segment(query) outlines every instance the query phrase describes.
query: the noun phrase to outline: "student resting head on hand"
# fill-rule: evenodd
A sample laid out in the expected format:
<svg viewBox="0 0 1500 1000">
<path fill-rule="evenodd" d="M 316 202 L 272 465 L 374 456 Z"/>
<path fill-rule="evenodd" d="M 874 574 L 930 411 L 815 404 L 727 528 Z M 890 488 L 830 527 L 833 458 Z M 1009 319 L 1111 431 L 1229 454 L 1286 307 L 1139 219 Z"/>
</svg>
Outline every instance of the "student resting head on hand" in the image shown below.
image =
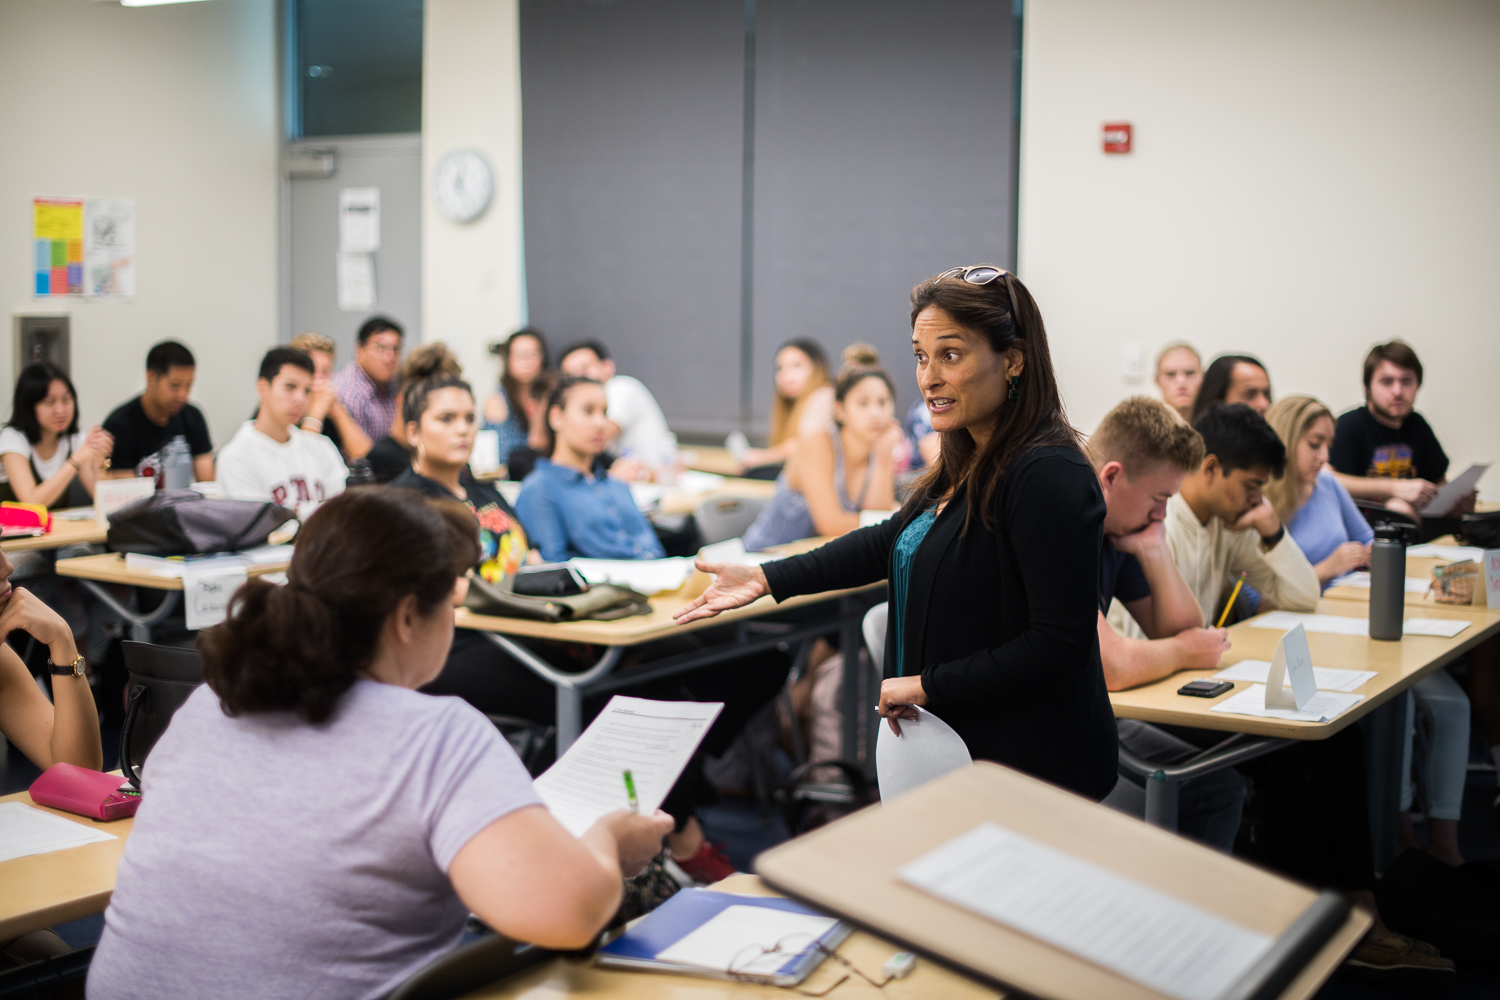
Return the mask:
<svg viewBox="0 0 1500 1000">
<path fill-rule="evenodd" d="M 614 559 L 660 559 L 666 554 L 648 519 L 637 508 L 628 485 L 609 476 L 600 460 L 612 432 L 604 386 L 595 380 L 580 376 L 565 376 L 559 380 L 548 401 L 545 418 L 550 436 L 549 458 L 538 459 L 534 471 L 526 478 L 515 509 L 545 562 L 560 562 L 574 556 Z"/>
<path fill-rule="evenodd" d="M 484 428 L 498 433 L 500 460 L 505 463 L 511 450 L 525 447 L 531 426 L 526 402 L 531 385 L 551 368 L 550 353 L 544 334 L 536 328 L 528 327 L 515 332 L 494 350 L 502 363 L 502 374 L 499 387 L 484 403 Z"/>
<path fill-rule="evenodd" d="M 894 383 L 872 346 L 857 342 L 844 350 L 842 369 L 835 385 L 834 422 L 806 434 L 778 480 L 777 491 L 743 538 L 748 551 L 759 551 L 807 537 L 841 535 L 858 527 L 861 509 L 890 510 L 895 508 L 894 486 L 898 451 L 905 452 L 904 434 L 895 417 Z"/>
<path fill-rule="evenodd" d="M 774 393 L 772 404 L 769 443 L 766 449 L 753 449 L 742 458 L 744 468 L 784 463 L 797 448 L 803 433 L 819 431 L 831 421 L 834 395 L 830 382 L 828 362 L 822 348 L 810 339 L 795 339 L 782 345 L 775 356 Z"/>
<path fill-rule="evenodd" d="M 579 948 L 591 941 L 618 907 L 622 882 L 659 852 L 671 818 L 615 811 L 575 838 L 542 805 L 523 766 L 493 723 L 460 700 L 416 692 L 441 670 L 453 632 L 453 606 L 477 552 L 474 520 L 456 504 L 426 502 L 394 488 L 368 487 L 347 492 L 321 507 L 302 528 L 284 587 L 254 578 L 234 596 L 226 623 L 200 635 L 206 683 L 188 699 L 154 749 L 145 772 L 142 805 L 119 867 L 118 880 L 88 985 L 90 997 L 386 996 L 405 979 L 458 944 L 469 911 L 502 935 L 548 947 Z"/>
</svg>

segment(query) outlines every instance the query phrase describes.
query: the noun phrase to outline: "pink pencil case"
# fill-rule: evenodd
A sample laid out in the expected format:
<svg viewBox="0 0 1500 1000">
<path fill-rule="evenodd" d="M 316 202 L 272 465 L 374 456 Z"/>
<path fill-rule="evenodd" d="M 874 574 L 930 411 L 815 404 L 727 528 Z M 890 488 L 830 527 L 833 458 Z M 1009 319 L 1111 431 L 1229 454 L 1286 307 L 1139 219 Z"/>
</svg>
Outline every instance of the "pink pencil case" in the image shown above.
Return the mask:
<svg viewBox="0 0 1500 1000">
<path fill-rule="evenodd" d="M 121 791 L 122 786 L 128 787 L 123 777 L 60 762 L 51 766 L 30 786 L 29 793 L 35 803 L 94 819 L 106 821 L 133 816 L 141 802 L 138 794 L 127 794 Z"/>
</svg>

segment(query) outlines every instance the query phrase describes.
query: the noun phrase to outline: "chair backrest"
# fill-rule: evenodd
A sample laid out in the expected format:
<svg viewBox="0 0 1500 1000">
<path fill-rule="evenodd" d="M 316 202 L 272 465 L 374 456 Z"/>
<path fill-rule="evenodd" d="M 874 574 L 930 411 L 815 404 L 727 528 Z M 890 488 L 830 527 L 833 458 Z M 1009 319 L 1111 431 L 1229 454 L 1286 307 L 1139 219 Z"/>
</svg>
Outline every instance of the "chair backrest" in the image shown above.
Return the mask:
<svg viewBox="0 0 1500 1000">
<path fill-rule="evenodd" d="M 877 675 L 883 674 L 886 633 L 888 625 L 889 602 L 871 607 L 864 617 L 862 624 L 862 634 Z"/>
<path fill-rule="evenodd" d="M 413 975 L 390 995 L 386 1000 L 452 1000 L 466 995 L 550 957 L 554 954 L 546 949 L 520 944 L 498 935 L 491 935 L 459 947 L 434 961 Z"/>
<path fill-rule="evenodd" d="M 132 784 L 139 788 L 140 777 L 137 769 L 144 762 L 176 711 L 202 682 L 202 658 L 196 649 L 127 641 L 121 644 L 128 674 L 126 715 L 121 730 L 120 767 Z"/>
<path fill-rule="evenodd" d="M 718 496 L 700 502 L 694 512 L 694 517 L 700 536 L 700 545 L 706 545 L 743 536 L 759 515 L 766 502 L 764 498 L 752 497 Z"/>
</svg>

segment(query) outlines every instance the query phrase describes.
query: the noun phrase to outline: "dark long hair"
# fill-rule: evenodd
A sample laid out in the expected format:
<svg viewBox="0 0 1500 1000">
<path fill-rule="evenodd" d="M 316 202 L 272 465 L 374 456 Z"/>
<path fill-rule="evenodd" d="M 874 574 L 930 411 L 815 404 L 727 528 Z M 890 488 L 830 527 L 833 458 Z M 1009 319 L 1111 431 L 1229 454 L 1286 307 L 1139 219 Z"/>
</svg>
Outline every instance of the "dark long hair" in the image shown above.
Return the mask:
<svg viewBox="0 0 1500 1000">
<path fill-rule="evenodd" d="M 372 662 L 384 621 L 407 595 L 416 595 L 418 613 L 429 616 L 449 601 L 456 581 L 478 558 L 477 521 L 463 506 L 394 487 L 371 486 L 345 492 L 322 505 L 301 528 L 284 587 L 254 577 L 233 596 L 225 622 L 198 635 L 204 662 L 204 678 L 229 716 L 290 710 L 314 725 L 330 718 L 342 696 Z"/>
<path fill-rule="evenodd" d="M 1240 363 L 1251 365 L 1265 371 L 1265 367 L 1256 357 L 1245 355 L 1221 355 L 1213 360 L 1204 373 L 1192 410 L 1193 422 L 1206 411 L 1225 402 L 1235 366 Z"/>
<path fill-rule="evenodd" d="M 74 402 L 74 413 L 72 421 L 60 436 L 70 436 L 78 432 L 78 416 L 77 395 L 69 376 L 57 366 L 47 361 L 36 361 L 25 366 L 18 376 L 14 391 L 13 404 L 9 425 L 21 431 L 29 443 L 37 444 L 42 436 L 40 423 L 36 414 L 36 407 L 47 397 L 52 381 L 62 381 Z"/>
<path fill-rule="evenodd" d="M 583 375 L 563 375 L 554 382 L 548 395 L 545 407 L 541 412 L 541 416 L 547 436 L 547 446 L 544 455 L 550 459 L 555 452 L 557 445 L 556 431 L 550 427 L 550 412 L 553 407 L 566 408 L 567 400 L 571 390 L 580 385 L 593 385 L 603 387 L 601 382 Z"/>
<path fill-rule="evenodd" d="M 983 336 L 996 354 L 1017 348 L 1025 359 L 1015 400 L 1004 400 L 998 412 L 998 423 L 982 453 L 967 429 L 940 433 L 940 453 L 932 468 L 913 485 L 910 499 L 924 510 L 952 490 L 966 488 L 969 495 L 964 531 L 968 531 L 977 510 L 983 525 L 994 530 L 993 500 L 1007 469 L 1022 453 L 1043 446 L 1065 446 L 1082 452 L 1079 435 L 1066 418 L 1039 309 L 1026 287 L 1008 271 L 985 285 L 970 284 L 958 276 L 928 278 L 912 289 L 910 318 L 913 328 L 920 313 L 932 305 L 942 310 L 955 324 Z"/>
<path fill-rule="evenodd" d="M 523 429 L 529 433 L 530 427 L 525 405 L 526 397 L 519 382 L 512 373 L 510 359 L 512 349 L 516 341 L 522 337 L 530 337 L 535 339 L 539 345 L 542 357 L 541 371 L 548 371 L 552 367 L 548 345 L 544 335 L 540 330 L 531 326 L 515 331 L 496 352 L 503 358 L 504 366 L 501 383 L 511 413 L 517 418 Z"/>
</svg>

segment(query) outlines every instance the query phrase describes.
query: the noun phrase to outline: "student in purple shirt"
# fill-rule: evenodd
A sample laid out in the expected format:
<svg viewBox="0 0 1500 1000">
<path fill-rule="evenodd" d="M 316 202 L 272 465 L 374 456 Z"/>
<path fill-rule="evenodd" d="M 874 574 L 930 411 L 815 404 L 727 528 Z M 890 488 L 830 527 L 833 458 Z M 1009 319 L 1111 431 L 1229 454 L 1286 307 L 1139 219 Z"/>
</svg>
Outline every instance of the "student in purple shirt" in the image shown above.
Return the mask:
<svg viewBox="0 0 1500 1000">
<path fill-rule="evenodd" d="M 87 989 L 91 998 L 380 998 L 459 943 L 470 911 L 501 935 L 551 948 L 583 948 L 617 911 L 623 883 L 659 852 L 671 818 L 612 811 L 576 838 L 544 807 L 520 761 L 495 726 L 462 700 L 417 692 L 442 669 L 454 629 L 454 607 L 478 550 L 474 517 L 458 504 L 416 501 L 408 490 L 368 486 L 336 496 L 311 516 L 300 532 L 285 586 L 255 578 L 239 590 L 226 623 L 201 634 L 205 682 L 177 712 L 146 767 L 142 805 L 124 855 Z"/>
<path fill-rule="evenodd" d="M 403 330 L 395 321 L 382 316 L 376 316 L 366 321 L 358 331 L 354 362 L 337 372 L 331 380 L 339 401 L 369 439 L 377 442 L 390 433 L 396 411 L 399 387 L 397 377 L 401 359 Z"/>
</svg>

